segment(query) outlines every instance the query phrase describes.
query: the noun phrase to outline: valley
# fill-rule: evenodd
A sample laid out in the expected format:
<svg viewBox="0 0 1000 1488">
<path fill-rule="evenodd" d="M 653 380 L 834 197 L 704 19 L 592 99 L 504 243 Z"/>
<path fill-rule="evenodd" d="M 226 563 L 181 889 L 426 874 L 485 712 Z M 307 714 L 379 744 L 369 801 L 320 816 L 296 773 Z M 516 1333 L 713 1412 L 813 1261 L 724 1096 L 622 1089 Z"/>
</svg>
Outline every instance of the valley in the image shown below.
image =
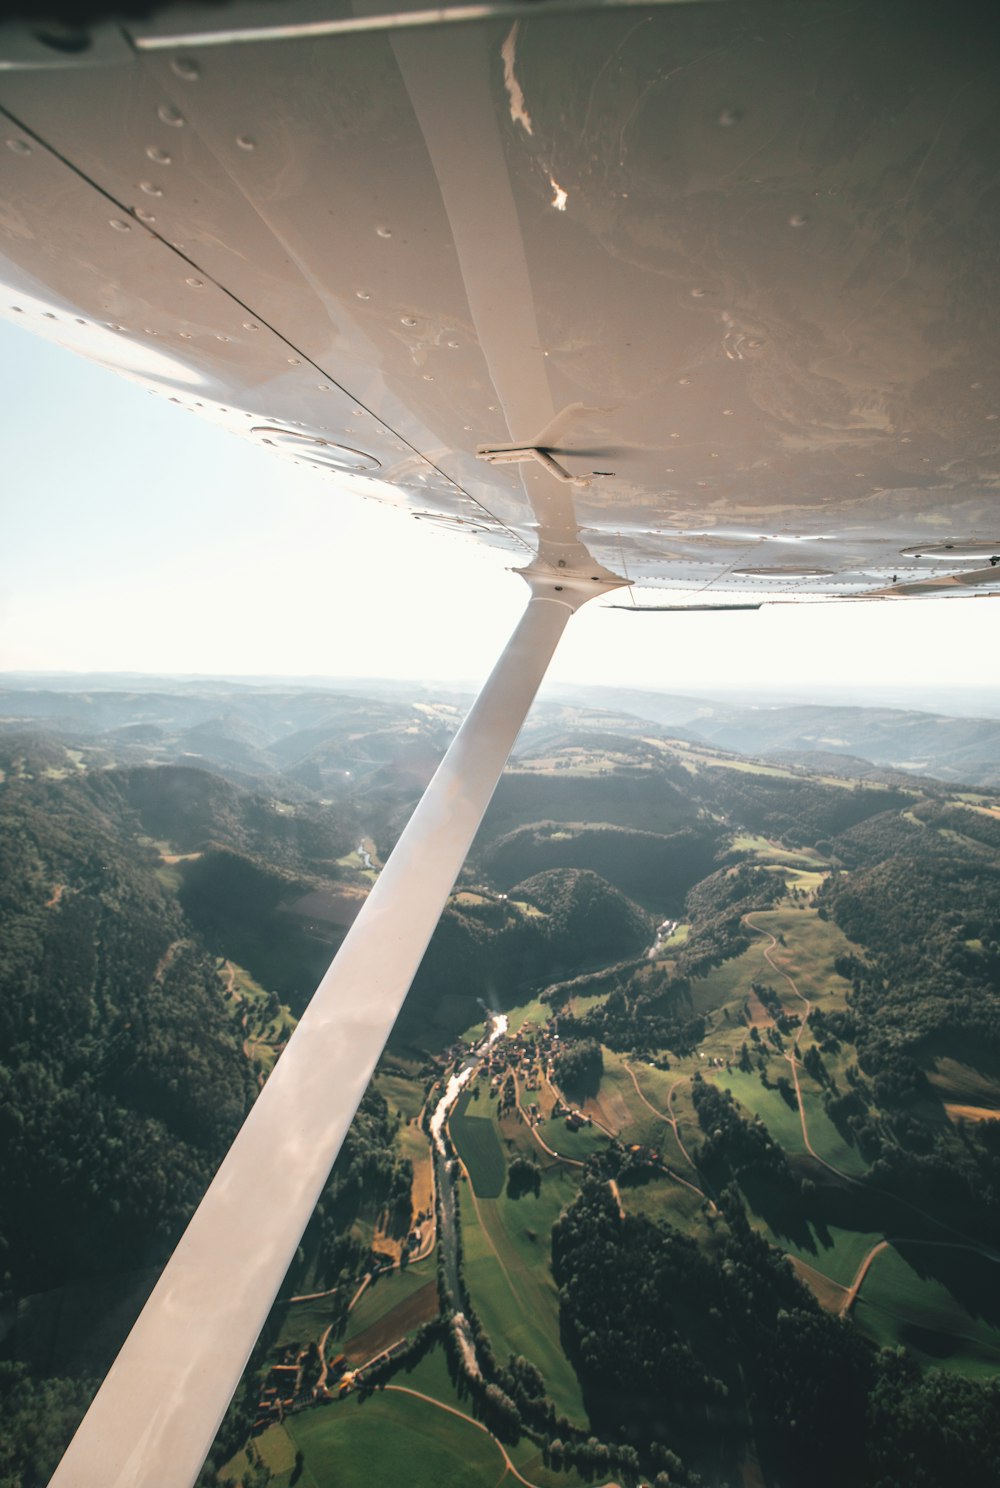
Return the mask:
<svg viewBox="0 0 1000 1488">
<path fill-rule="evenodd" d="M 280 1485 L 383 1481 L 557 1484 L 888 1484 L 917 1439 L 966 1421 L 957 1477 L 973 1483 L 999 1445 L 995 1380 L 1000 1362 L 1000 896 L 1000 796 L 896 772 L 866 778 L 728 753 L 654 723 L 558 706 L 521 738 L 205 1471 L 203 1484 Z M 0 1463 L 20 1488 L 35 1484 L 162 1262 L 231 1132 L 268 1074 L 454 725 L 456 704 L 351 698 L 342 712 L 309 698 L 311 769 L 285 745 L 286 773 L 167 762 L 109 757 L 110 744 L 4 724 L 0 734 L 3 925 L 0 1123 L 7 1138 L 5 1245 L 0 1411 L 10 1427 Z"/>
</svg>

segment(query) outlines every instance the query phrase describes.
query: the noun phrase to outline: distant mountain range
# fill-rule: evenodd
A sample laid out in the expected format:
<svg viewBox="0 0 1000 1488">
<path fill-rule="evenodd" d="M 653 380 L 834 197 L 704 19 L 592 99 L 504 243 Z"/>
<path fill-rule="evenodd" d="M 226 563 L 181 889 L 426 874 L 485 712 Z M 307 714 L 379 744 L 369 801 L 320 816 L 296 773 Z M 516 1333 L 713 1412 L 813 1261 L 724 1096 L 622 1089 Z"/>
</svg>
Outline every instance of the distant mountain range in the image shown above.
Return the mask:
<svg viewBox="0 0 1000 1488">
<path fill-rule="evenodd" d="M 381 771 L 425 781 L 468 705 L 471 695 L 461 688 L 394 681 L 347 683 L 325 687 L 286 682 L 100 676 L 62 679 L 50 686 L 27 686 L 25 677 L 0 678 L 0 730 L 47 730 L 111 763 L 197 763 L 247 784 L 276 774 L 312 793 Z M 757 757 L 863 775 L 866 765 L 975 786 L 1000 786 L 1000 718 L 959 716 L 897 708 L 824 703 L 751 705 L 730 700 L 629 689 L 558 687 L 536 704 L 518 747 L 537 747 L 548 733 L 598 729 L 635 737 L 651 724 L 678 737 Z"/>
</svg>

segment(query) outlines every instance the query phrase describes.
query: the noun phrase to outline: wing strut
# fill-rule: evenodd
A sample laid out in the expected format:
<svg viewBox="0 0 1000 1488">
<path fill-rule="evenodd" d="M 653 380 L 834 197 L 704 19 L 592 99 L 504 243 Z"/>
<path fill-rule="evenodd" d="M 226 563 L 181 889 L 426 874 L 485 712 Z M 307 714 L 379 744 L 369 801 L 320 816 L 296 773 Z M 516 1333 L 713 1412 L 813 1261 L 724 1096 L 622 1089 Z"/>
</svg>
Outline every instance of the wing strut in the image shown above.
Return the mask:
<svg viewBox="0 0 1000 1488">
<path fill-rule="evenodd" d="M 533 591 L 524 615 L 452 744 L 226 1157 L 52 1478 L 50 1488 L 188 1488 L 197 1477 L 359 1103 L 569 616 L 596 589 L 527 575 Z"/>
</svg>

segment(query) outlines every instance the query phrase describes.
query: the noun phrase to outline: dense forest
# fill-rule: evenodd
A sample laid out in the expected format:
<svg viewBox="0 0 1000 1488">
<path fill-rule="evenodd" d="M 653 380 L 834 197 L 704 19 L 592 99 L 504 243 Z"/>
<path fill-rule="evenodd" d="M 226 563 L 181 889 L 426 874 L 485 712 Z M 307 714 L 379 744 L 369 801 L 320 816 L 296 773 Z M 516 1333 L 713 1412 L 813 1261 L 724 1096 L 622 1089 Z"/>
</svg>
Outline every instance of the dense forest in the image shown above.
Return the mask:
<svg viewBox="0 0 1000 1488">
<path fill-rule="evenodd" d="M 839 1488 L 848 1483 L 874 1488 L 944 1488 L 955 1483 L 984 1484 L 994 1481 L 1000 1458 L 1000 1388 L 937 1375 L 925 1378 L 900 1355 L 876 1350 L 847 1323 L 822 1311 L 782 1258 L 749 1227 L 734 1190 L 724 1193 L 716 1243 L 710 1254 L 665 1223 L 619 1214 L 606 1183 L 595 1171 L 553 1231 L 553 1271 L 559 1285 L 564 1342 L 585 1386 L 592 1421 L 611 1438 L 640 1442 L 651 1476 L 668 1449 L 705 1459 L 704 1420 L 711 1422 L 717 1473 L 736 1473 L 734 1449 L 751 1414 L 763 1468 L 782 1482 Z M 691 1481 L 684 1469 L 662 1481 Z"/>
</svg>

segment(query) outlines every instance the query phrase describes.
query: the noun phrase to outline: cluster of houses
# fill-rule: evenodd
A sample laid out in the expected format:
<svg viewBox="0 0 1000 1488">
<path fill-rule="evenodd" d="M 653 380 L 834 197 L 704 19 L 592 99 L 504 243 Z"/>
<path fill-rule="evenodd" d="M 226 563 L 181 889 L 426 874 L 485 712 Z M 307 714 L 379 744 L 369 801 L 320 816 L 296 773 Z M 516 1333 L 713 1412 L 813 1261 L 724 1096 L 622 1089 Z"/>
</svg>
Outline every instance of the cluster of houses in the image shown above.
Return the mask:
<svg viewBox="0 0 1000 1488">
<path fill-rule="evenodd" d="M 483 1068 L 489 1079 L 491 1094 L 496 1095 L 502 1088 L 508 1075 L 517 1075 L 525 1092 L 540 1090 L 543 1078 L 552 1078 L 554 1059 L 560 1048 L 559 1034 L 546 1027 L 518 1031 L 491 1046 Z"/>
<path fill-rule="evenodd" d="M 341 1353 L 328 1364 L 324 1373 L 315 1345 L 302 1346 L 293 1342 L 280 1350 L 277 1362 L 272 1364 L 262 1384 L 257 1406 L 257 1417 L 254 1424 L 255 1432 L 318 1401 L 333 1399 L 330 1381 L 340 1381 L 340 1393 L 345 1393 L 344 1377 L 347 1364 L 346 1354 Z M 319 1367 L 318 1379 L 315 1371 Z"/>
</svg>

